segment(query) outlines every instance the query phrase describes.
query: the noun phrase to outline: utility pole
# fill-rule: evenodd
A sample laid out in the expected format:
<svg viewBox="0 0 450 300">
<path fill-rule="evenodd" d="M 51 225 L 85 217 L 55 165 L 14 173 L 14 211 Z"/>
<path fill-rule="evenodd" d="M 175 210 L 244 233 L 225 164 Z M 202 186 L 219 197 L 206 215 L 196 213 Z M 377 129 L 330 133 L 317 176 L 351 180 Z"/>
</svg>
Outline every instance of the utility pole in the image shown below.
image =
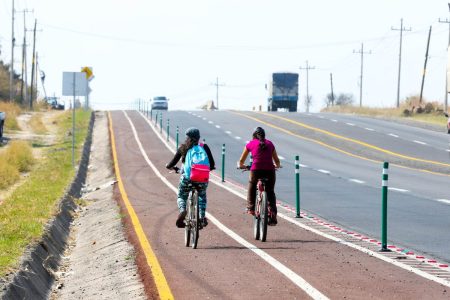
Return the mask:
<svg viewBox="0 0 450 300">
<path fill-rule="evenodd" d="M 362 107 L 362 96 L 363 78 L 363 66 L 364 54 L 371 54 L 371 51 L 367 52 L 364 52 L 364 47 L 362 42 L 361 46 L 361 50 L 356 51 L 354 50 L 353 49 L 353 53 L 361 54 L 361 63 L 360 80 L 360 107 Z"/>
<path fill-rule="evenodd" d="M 32 110 L 33 106 L 33 94 L 35 78 L 35 70 L 36 54 L 35 50 L 36 42 L 36 30 L 37 20 L 35 19 L 34 29 L 33 38 L 33 44 L 32 63 L 31 84 L 31 93 L 29 103 L 30 110 Z"/>
<path fill-rule="evenodd" d="M 401 25 L 399 29 L 392 27 L 391 26 L 391 30 L 400 31 L 400 39 L 399 58 L 399 64 L 398 79 L 397 94 L 397 98 L 396 107 L 398 108 L 400 104 L 400 87 L 401 69 L 401 63 L 402 45 L 403 31 L 411 31 L 411 27 L 408 29 L 404 28 L 403 25 L 403 18 L 401 18 Z"/>
<path fill-rule="evenodd" d="M 423 73 L 421 87 L 419 102 L 419 104 L 422 104 L 422 99 L 424 83 L 426 71 L 427 62 L 428 58 L 429 47 L 430 41 L 431 36 L 432 26 L 430 26 L 428 38 L 426 51 L 425 58 Z"/>
<path fill-rule="evenodd" d="M 307 92 L 306 101 L 306 111 L 308 114 L 309 110 L 310 101 L 309 90 L 309 70 L 315 69 L 315 65 L 314 67 L 309 66 L 309 63 L 307 59 L 306 63 L 306 67 L 299 67 L 300 70 L 306 70 L 306 82 L 307 80 L 306 88 Z"/>
<path fill-rule="evenodd" d="M 445 92 L 444 111 L 445 112 L 447 112 L 448 108 L 448 79 L 449 81 L 448 74 L 448 70 L 450 66 L 448 65 L 447 65 L 446 72 L 446 79 Z M 450 20 L 449 20 L 446 18 L 445 20 L 441 20 L 440 17 L 438 21 L 441 23 L 445 23 L 449 24 L 449 38 L 447 51 L 449 51 L 450 43 Z M 449 12 L 450 10 L 450 3 L 448 4 L 449 8 Z M 450 62 L 446 63 L 448 64 Z"/>
<path fill-rule="evenodd" d="M 330 77 L 331 89 L 331 106 L 334 106 L 334 97 L 333 84 L 333 80 L 332 73 L 330 73 Z"/>
<path fill-rule="evenodd" d="M 216 82 L 212 85 L 216 86 L 216 107 L 218 111 L 219 109 L 219 86 L 224 86 L 224 84 L 219 84 L 219 81 L 217 76 L 216 78 Z"/>
<path fill-rule="evenodd" d="M 15 9 L 14 0 L 12 0 L 12 25 L 11 44 L 11 54 L 10 73 L 10 101 L 13 102 L 14 100 L 15 95 L 14 94 L 15 90 L 14 81 L 14 50 L 15 44 L 14 29 L 14 25 Z"/>
</svg>

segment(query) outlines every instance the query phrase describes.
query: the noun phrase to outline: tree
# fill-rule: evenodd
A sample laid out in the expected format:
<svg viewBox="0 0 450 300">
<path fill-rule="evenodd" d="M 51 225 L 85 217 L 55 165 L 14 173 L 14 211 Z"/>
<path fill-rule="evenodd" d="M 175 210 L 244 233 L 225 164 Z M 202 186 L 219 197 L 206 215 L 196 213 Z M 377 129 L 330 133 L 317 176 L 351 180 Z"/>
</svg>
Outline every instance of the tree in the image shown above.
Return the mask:
<svg viewBox="0 0 450 300">
<path fill-rule="evenodd" d="M 352 105 L 354 101 L 354 97 L 353 94 L 349 93 L 340 93 L 338 97 L 335 100 L 335 105 L 345 106 L 346 105 Z"/>
<path fill-rule="evenodd" d="M 308 95 L 310 96 L 305 96 L 304 102 L 305 104 L 307 114 L 309 112 L 309 108 L 312 103 L 312 95 Z"/>
<path fill-rule="evenodd" d="M 327 107 L 332 106 L 334 105 L 335 99 L 332 98 L 332 94 L 330 93 L 329 92 L 326 96 L 325 100 L 324 98 L 324 103 L 325 103 Z M 334 94 L 333 97 L 335 98 Z"/>
</svg>

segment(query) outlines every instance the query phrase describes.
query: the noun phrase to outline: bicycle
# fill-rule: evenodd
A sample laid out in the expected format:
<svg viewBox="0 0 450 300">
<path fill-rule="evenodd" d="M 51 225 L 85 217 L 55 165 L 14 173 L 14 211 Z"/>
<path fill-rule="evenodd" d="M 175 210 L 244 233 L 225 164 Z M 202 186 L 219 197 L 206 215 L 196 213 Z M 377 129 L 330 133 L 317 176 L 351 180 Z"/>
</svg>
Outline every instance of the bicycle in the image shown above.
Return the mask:
<svg viewBox="0 0 450 300">
<path fill-rule="evenodd" d="M 255 213 L 253 221 L 253 235 L 256 240 L 260 240 L 265 243 L 267 236 L 267 229 L 269 218 L 271 214 L 268 204 L 268 199 L 266 190 L 265 186 L 268 179 L 266 178 L 258 178 L 257 183 L 257 192 L 255 204 Z M 250 170 L 250 166 L 245 166 L 243 172 Z"/>
<path fill-rule="evenodd" d="M 187 247 L 191 246 L 194 250 L 197 248 L 199 236 L 199 230 L 203 228 L 200 221 L 199 211 L 198 196 L 198 191 L 195 183 L 189 183 L 188 187 L 190 189 L 187 200 L 186 205 L 187 214 L 184 221 L 185 225 L 185 246 Z M 171 169 L 174 169 L 175 173 L 179 173 L 179 167 L 175 167 Z"/>
</svg>

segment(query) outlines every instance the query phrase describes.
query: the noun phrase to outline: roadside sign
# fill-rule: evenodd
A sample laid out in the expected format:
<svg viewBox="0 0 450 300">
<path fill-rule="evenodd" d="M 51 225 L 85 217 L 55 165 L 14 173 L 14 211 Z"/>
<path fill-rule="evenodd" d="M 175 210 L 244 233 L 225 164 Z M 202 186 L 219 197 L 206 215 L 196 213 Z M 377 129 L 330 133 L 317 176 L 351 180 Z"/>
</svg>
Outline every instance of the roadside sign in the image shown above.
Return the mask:
<svg viewBox="0 0 450 300">
<path fill-rule="evenodd" d="M 83 71 L 86 75 L 86 79 L 90 80 L 91 79 L 93 78 L 93 71 L 92 67 L 86 67 L 88 66 L 80 68 L 82 73 Z"/>
<path fill-rule="evenodd" d="M 86 94 L 87 83 L 86 74 L 82 72 L 63 72 L 63 84 L 62 95 L 65 96 L 85 96 Z"/>
</svg>

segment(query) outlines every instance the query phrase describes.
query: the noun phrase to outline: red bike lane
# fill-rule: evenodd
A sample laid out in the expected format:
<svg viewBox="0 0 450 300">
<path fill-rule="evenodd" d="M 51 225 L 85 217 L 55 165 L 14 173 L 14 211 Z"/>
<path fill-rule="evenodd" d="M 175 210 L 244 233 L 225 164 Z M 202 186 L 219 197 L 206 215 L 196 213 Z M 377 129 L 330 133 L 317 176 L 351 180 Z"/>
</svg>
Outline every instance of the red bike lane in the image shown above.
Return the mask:
<svg viewBox="0 0 450 300">
<path fill-rule="evenodd" d="M 227 228 L 252 246 L 237 242 L 235 237 L 226 234 L 213 223 L 200 232 L 198 250 L 184 247 L 184 231 L 175 227 L 175 220 L 177 215 L 176 195 L 151 168 L 142 153 L 142 149 L 160 173 L 176 188 L 178 184 L 179 175 L 169 173 L 164 166 L 173 155 L 160 140 L 144 118 L 136 112 L 127 112 L 130 121 L 124 112 L 111 112 L 115 144 L 123 185 L 167 280 L 169 286 L 175 298 L 190 298 L 205 297 L 242 299 L 265 298 L 309 298 L 308 294 L 295 283 L 293 277 L 298 276 L 328 298 L 371 299 L 391 298 L 404 299 L 424 298 L 441 299 L 449 298 L 446 287 L 368 255 L 300 228 L 280 218 L 278 226 L 269 227 L 267 242 L 254 241 L 252 237 L 252 218 L 242 213 L 245 203 L 242 198 L 213 183 L 208 187 L 208 212 Z M 257 250 L 267 254 L 291 272 L 284 273 L 259 256 Z M 134 135 L 130 120 L 136 130 L 137 140 Z"/>
</svg>

